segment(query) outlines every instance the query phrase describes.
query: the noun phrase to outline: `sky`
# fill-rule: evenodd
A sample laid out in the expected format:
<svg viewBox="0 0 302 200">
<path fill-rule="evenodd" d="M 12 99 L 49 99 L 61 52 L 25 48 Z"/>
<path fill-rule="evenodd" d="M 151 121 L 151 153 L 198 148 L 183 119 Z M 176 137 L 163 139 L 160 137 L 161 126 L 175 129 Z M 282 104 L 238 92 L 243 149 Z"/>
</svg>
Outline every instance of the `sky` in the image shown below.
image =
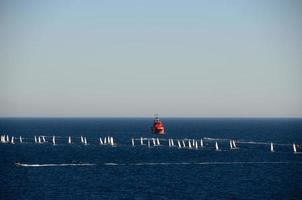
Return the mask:
<svg viewBox="0 0 302 200">
<path fill-rule="evenodd" d="M 153 117 L 154 112 L 165 117 L 302 117 L 302 2 L 298 0 L 216 0 L 200 1 L 154 0 L 150 1 L 138 0 L 119 1 L 111 0 L 106 1 L 76 0 L 28 1 L 0 0 L 0 117 Z"/>
</svg>

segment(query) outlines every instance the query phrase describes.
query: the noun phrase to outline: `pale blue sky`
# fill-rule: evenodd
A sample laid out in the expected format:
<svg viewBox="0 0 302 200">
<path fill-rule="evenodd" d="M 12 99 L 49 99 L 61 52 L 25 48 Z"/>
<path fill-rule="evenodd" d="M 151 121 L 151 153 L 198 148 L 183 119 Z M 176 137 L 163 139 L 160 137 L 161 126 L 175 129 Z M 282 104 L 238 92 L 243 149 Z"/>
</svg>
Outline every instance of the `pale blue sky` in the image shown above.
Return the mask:
<svg viewBox="0 0 302 200">
<path fill-rule="evenodd" d="M 53 117 L 80 116 L 103 117 L 150 116 L 157 112 L 162 116 L 191 117 L 302 117 L 302 1 L 264 0 L 242 0 L 174 1 L 153 0 L 119 1 L 24 1 L 0 0 L 0 116 L 48 116 Z"/>
</svg>

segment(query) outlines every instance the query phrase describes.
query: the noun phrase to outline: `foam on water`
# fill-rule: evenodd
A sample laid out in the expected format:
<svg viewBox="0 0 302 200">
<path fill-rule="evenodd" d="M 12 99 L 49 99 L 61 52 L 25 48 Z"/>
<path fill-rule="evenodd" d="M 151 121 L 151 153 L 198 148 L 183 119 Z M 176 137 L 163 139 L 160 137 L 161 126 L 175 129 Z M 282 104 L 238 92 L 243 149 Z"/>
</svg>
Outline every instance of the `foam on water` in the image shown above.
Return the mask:
<svg viewBox="0 0 302 200">
<path fill-rule="evenodd" d="M 26 164 L 20 163 L 16 163 L 15 162 L 16 166 L 27 167 L 59 167 L 74 166 L 93 166 L 97 164 L 83 163 L 70 163 L 54 164 Z"/>
</svg>

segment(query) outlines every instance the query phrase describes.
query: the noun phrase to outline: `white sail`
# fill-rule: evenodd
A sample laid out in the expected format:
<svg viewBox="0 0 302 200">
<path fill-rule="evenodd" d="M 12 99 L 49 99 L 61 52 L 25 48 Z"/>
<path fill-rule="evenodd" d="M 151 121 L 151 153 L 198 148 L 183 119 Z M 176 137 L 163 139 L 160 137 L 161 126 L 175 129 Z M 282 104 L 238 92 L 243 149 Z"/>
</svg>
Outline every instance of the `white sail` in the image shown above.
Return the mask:
<svg viewBox="0 0 302 200">
<path fill-rule="evenodd" d="M 35 143 L 37 143 L 37 137 L 35 135 L 34 138 Z"/>
<path fill-rule="evenodd" d="M 171 141 L 171 146 L 174 146 L 174 142 L 172 138 Z"/>
<path fill-rule="evenodd" d="M 150 148 L 150 140 L 148 138 L 148 148 Z"/>
<path fill-rule="evenodd" d="M 195 141 L 195 148 L 198 149 L 198 143 L 199 142 Z"/>
<path fill-rule="evenodd" d="M 53 145 L 55 145 L 56 144 L 55 137 L 54 135 L 53 137 Z"/>
<path fill-rule="evenodd" d="M 114 146 L 114 141 L 112 136 L 111 139 L 111 145 Z"/>
<path fill-rule="evenodd" d="M 71 144 L 72 143 L 71 140 L 71 136 L 69 136 L 68 139 L 68 143 Z"/>
<path fill-rule="evenodd" d="M 87 145 L 87 140 L 85 136 L 84 139 L 84 144 Z"/>
<path fill-rule="evenodd" d="M 181 144 L 179 140 L 177 140 L 178 146 L 180 148 L 181 148 Z"/>
<path fill-rule="evenodd" d="M 195 147 L 195 139 L 193 139 L 192 142 L 192 147 Z"/>
<path fill-rule="evenodd" d="M 82 144 L 84 141 L 82 136 L 80 136 L 80 140 Z"/>
<path fill-rule="evenodd" d="M 105 136 L 104 140 L 104 144 L 107 144 L 107 138 Z"/>
<path fill-rule="evenodd" d="M 9 142 L 10 140 L 8 135 L 6 135 L 6 142 Z"/>
<path fill-rule="evenodd" d="M 43 143 L 47 142 L 46 141 L 45 136 L 42 136 Z"/>
<path fill-rule="evenodd" d="M 42 137 L 38 136 L 38 143 L 41 143 L 41 138 Z"/>
<path fill-rule="evenodd" d="M 233 148 L 237 148 L 236 145 L 235 140 L 232 140 Z"/>
<path fill-rule="evenodd" d="M 295 154 L 297 151 L 295 143 L 293 145 L 293 150 Z"/>
<path fill-rule="evenodd" d="M 101 136 L 99 139 L 101 145 L 103 145 L 103 142 Z"/>
<path fill-rule="evenodd" d="M 186 141 L 182 140 L 183 147 L 185 148 L 186 146 L 185 142 Z"/>
<path fill-rule="evenodd" d="M 156 146 L 156 143 L 155 138 L 152 138 L 153 146 Z"/>
<path fill-rule="evenodd" d="M 135 144 L 133 137 L 132 140 L 132 146 L 136 145 Z"/>
<path fill-rule="evenodd" d="M 270 148 L 271 152 L 274 152 L 274 148 L 273 143 L 270 143 Z"/>
<path fill-rule="evenodd" d="M 24 142 L 23 141 L 21 135 L 19 138 L 20 143 Z"/>
<path fill-rule="evenodd" d="M 158 138 L 157 139 L 157 145 L 160 145 L 160 142 Z"/>
<path fill-rule="evenodd" d="M 168 143 L 169 147 L 171 147 L 171 143 L 170 139 L 168 139 Z"/>
<path fill-rule="evenodd" d="M 189 138 L 188 144 L 189 148 L 192 148 L 190 139 Z"/>
<path fill-rule="evenodd" d="M 229 145 L 230 143 L 230 149 L 233 149 L 233 143 L 231 139 Z"/>
<path fill-rule="evenodd" d="M 216 141 L 215 146 L 216 151 L 219 151 L 219 147 L 217 142 Z"/>
<path fill-rule="evenodd" d="M 11 140 L 11 144 L 14 144 L 14 136 L 12 136 Z"/>
<path fill-rule="evenodd" d="M 203 141 L 201 138 L 200 142 L 200 146 L 203 147 L 204 146 Z"/>
<path fill-rule="evenodd" d="M 142 137 L 140 138 L 141 144 L 142 146 L 144 143 L 144 141 Z"/>
</svg>

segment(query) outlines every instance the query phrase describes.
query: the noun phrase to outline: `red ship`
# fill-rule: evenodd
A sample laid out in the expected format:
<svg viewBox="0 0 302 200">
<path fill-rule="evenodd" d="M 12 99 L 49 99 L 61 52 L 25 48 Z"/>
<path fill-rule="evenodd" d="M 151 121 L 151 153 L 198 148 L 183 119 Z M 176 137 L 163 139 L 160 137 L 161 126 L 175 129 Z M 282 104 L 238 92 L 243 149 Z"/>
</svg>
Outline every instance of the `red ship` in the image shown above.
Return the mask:
<svg viewBox="0 0 302 200">
<path fill-rule="evenodd" d="M 163 124 L 158 117 L 158 116 L 157 114 L 154 120 L 152 128 L 151 128 L 153 133 L 156 134 L 162 135 L 166 132 L 164 130 L 164 126 Z"/>
</svg>

